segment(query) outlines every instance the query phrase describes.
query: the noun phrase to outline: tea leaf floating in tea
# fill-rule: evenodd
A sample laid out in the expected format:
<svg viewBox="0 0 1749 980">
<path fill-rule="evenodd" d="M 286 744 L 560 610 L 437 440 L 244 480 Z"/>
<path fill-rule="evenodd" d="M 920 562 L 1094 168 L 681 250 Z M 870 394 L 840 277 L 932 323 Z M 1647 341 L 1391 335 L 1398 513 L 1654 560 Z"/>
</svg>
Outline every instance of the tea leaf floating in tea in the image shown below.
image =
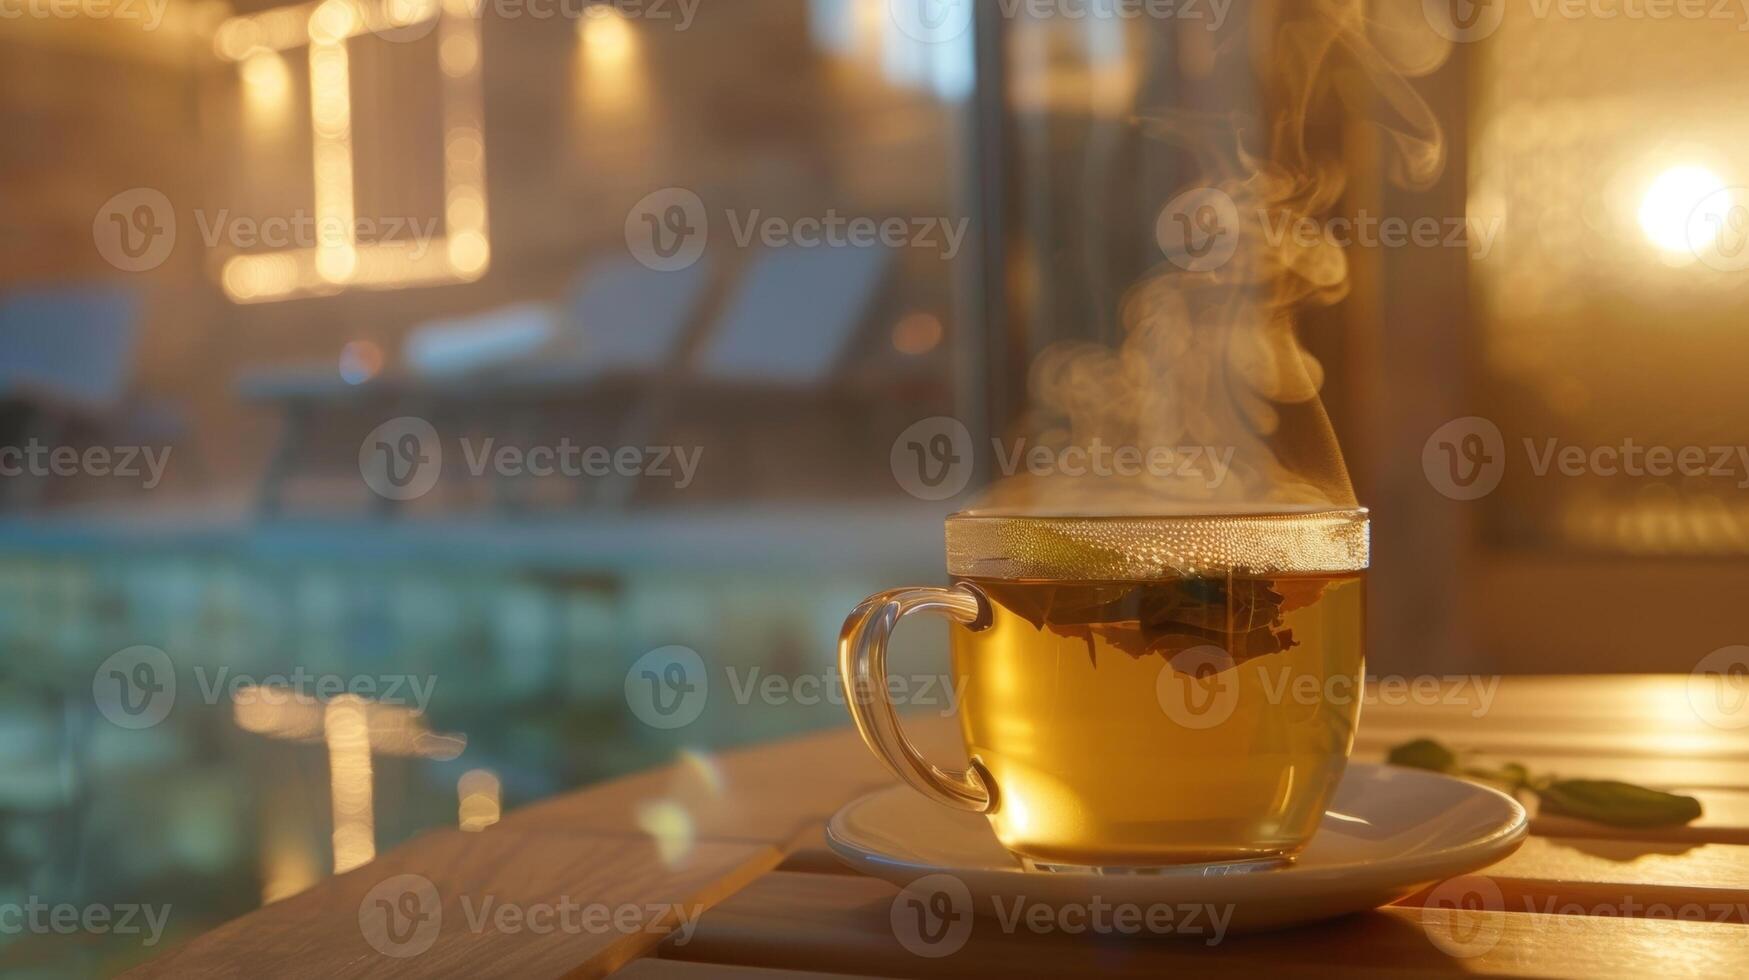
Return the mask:
<svg viewBox="0 0 1749 980">
<path fill-rule="evenodd" d="M 1234 665 L 1296 647 L 1292 630 L 1284 627 L 1283 614 L 1288 601 L 1270 580 L 1234 577 L 1170 579 L 1156 582 L 1061 585 L 1045 589 L 999 590 L 998 601 L 1036 627 L 1086 642 L 1091 660 L 1096 636 L 1135 658 L 1156 654 L 1170 661 L 1184 651 L 1203 646 L 1220 647 Z M 1299 605 L 1307 604 L 1303 596 L 1295 596 Z"/>
<path fill-rule="evenodd" d="M 1531 777 L 1527 768 L 1520 763 L 1508 763 L 1496 769 L 1460 765 L 1457 754 L 1434 739 L 1422 738 L 1393 747 L 1386 758 L 1389 763 L 1458 775 L 1504 784 L 1512 793 L 1525 788 L 1538 796 L 1545 811 L 1614 826 L 1633 827 L 1653 827 L 1686 824 L 1702 816 L 1701 803 L 1693 797 L 1667 793 L 1624 782 L 1604 780 L 1559 779 L 1553 776 Z"/>
</svg>

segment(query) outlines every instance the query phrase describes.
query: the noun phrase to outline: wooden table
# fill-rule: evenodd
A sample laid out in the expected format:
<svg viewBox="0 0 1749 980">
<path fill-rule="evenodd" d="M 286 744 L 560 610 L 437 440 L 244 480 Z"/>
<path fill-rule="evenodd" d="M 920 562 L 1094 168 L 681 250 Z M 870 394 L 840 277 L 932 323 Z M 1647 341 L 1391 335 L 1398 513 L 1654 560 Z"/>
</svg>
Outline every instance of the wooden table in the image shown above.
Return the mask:
<svg viewBox="0 0 1749 980">
<path fill-rule="evenodd" d="M 699 756 L 523 808 L 483 832 L 439 831 L 423 836 L 363 867 L 231 922 L 135 971 L 138 976 L 455 977 L 800 978 L 815 976 L 1167 976 L 1266 971 L 1271 975 L 1749 976 L 1749 703 L 1728 716 L 1695 710 L 1696 699 L 1736 694 L 1723 678 L 1656 677 L 1506 678 L 1483 700 L 1495 678 L 1417 688 L 1376 683 L 1369 692 L 1356 757 L 1379 760 L 1390 745 L 1424 734 L 1563 775 L 1629 779 L 1694 793 L 1707 811 L 1693 826 L 1631 831 L 1537 815 L 1525 848 L 1485 872 L 1482 908 L 1430 908 L 1425 894 L 1384 909 L 1293 931 L 1227 938 L 1214 947 L 1181 939 L 1005 934 L 980 918 L 965 946 L 952 956 L 926 959 L 906 950 L 888 923 L 896 887 L 846 870 L 824 847 L 822 825 L 840 804 L 890 781 L 848 728 L 709 758 Z M 958 740 L 950 719 L 918 718 L 908 728 L 927 753 L 953 753 Z M 676 907 L 692 920 L 690 934 L 676 930 Z M 383 902 L 409 913 L 390 924 Z"/>
</svg>

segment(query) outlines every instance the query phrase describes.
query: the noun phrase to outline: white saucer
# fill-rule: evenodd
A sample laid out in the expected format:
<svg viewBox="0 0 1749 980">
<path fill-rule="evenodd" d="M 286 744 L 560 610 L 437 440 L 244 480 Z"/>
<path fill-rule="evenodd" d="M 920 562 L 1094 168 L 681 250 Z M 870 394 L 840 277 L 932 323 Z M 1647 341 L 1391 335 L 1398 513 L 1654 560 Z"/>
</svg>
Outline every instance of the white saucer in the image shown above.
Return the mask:
<svg viewBox="0 0 1749 980">
<path fill-rule="evenodd" d="M 1142 874 L 1026 871 L 998 842 L 983 815 L 946 809 L 901 784 L 867 795 L 841 808 L 828 823 L 827 840 L 834 853 L 855 869 L 906 887 L 923 876 L 946 874 L 963 882 L 979 913 L 988 913 L 994 901 L 1024 897 L 1028 902 L 1059 905 L 1099 902 L 1145 906 L 1194 904 L 1231 909 L 1232 930 L 1269 929 L 1324 919 L 1388 904 L 1437 882 L 1489 866 L 1515 851 L 1527 836 L 1528 818 L 1520 803 L 1494 789 L 1435 773 L 1378 764 L 1350 763 L 1316 836 L 1293 865 L 1236 873 L 1230 868 L 1188 868 Z"/>
</svg>

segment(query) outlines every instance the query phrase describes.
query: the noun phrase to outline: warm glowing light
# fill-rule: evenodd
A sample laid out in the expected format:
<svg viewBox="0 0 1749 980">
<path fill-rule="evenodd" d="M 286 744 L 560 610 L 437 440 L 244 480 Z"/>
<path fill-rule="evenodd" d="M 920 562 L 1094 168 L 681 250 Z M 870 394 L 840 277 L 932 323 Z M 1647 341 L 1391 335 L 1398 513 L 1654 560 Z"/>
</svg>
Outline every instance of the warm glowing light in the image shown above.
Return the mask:
<svg viewBox="0 0 1749 980">
<path fill-rule="evenodd" d="M 489 261 L 490 253 L 486 238 L 478 231 L 467 231 L 452 237 L 448 240 L 447 247 L 451 264 L 459 274 L 466 276 L 476 276 L 483 273 Z"/>
<path fill-rule="evenodd" d="M 237 18 L 222 23 L 214 37 L 215 50 L 221 57 L 234 61 L 240 61 L 262 46 L 263 40 L 262 24 L 252 18 Z"/>
<path fill-rule="evenodd" d="M 636 37 L 625 15 L 615 8 L 604 6 L 590 6 L 586 16 L 579 21 L 579 29 L 582 34 L 586 53 L 592 63 L 599 65 L 622 65 L 631 59 L 635 52 Z"/>
<path fill-rule="evenodd" d="M 277 739 L 312 743 L 326 740 L 328 705 L 306 693 L 288 687 L 244 686 L 233 695 L 233 718 L 241 730 Z M 361 706 L 367 726 L 371 750 L 378 755 L 424 758 L 445 761 L 457 758 L 466 748 L 466 736 L 431 732 L 425 725 L 419 713 L 408 706 L 365 702 L 355 698 L 351 702 Z"/>
<path fill-rule="evenodd" d="M 445 38 L 441 43 L 439 53 L 440 66 L 446 75 L 456 78 L 462 77 L 473 71 L 478 64 L 479 46 L 477 38 L 473 34 L 459 33 Z"/>
<path fill-rule="evenodd" d="M 288 105 L 292 86 L 291 74 L 285 59 L 279 53 L 258 48 L 242 62 L 240 73 L 244 86 L 245 103 L 251 118 L 264 121 L 277 117 Z"/>
<path fill-rule="evenodd" d="M 329 754 L 333 826 L 334 873 L 342 873 L 367 863 L 375 857 L 373 792 L 370 730 L 365 703 L 357 696 L 345 695 L 328 702 L 324 717 L 324 728 Z"/>
<path fill-rule="evenodd" d="M 284 82 L 277 104 L 289 104 L 289 72 L 259 58 L 308 44 L 316 216 L 322 228 L 346 229 L 346 237 L 323 238 L 316 247 L 230 257 L 220 269 L 220 284 L 235 303 L 267 302 L 305 295 L 325 295 L 356 287 L 388 289 L 478 280 L 488 270 L 491 252 L 487 226 L 479 25 L 472 0 L 321 0 L 227 19 L 214 33 L 214 50 L 222 57 L 239 63 L 252 109 L 258 94 Z M 351 84 L 347 39 L 375 30 L 408 26 L 436 18 L 445 140 L 443 159 L 447 238 L 431 242 L 428 250 L 412 250 L 403 242 L 360 242 L 356 240 Z"/>
<path fill-rule="evenodd" d="M 342 40 L 351 35 L 359 22 L 356 10 L 345 0 L 326 0 L 310 16 L 309 31 L 312 41 L 331 42 Z"/>
<path fill-rule="evenodd" d="M 894 327 L 892 333 L 892 343 L 895 349 L 901 353 L 914 356 L 927 353 L 938 347 L 943 337 L 944 328 L 940 319 L 933 314 L 922 312 L 907 314 Z"/>
<path fill-rule="evenodd" d="M 1725 180 L 1706 168 L 1693 165 L 1679 165 L 1666 170 L 1655 179 L 1645 193 L 1638 214 L 1638 219 L 1643 232 L 1651 243 L 1662 250 L 1675 253 L 1691 253 L 1690 219 L 1704 200 L 1727 186 Z"/>
<path fill-rule="evenodd" d="M 639 38 L 624 14 L 610 6 L 592 6 L 578 24 L 580 45 L 576 69 L 576 82 L 579 104 L 589 115 L 599 118 L 631 119 L 638 117 L 644 107 L 646 87 L 639 78 Z"/>
<path fill-rule="evenodd" d="M 463 774 L 458 781 L 458 823 L 461 830 L 469 832 L 478 832 L 498 822 L 501 816 L 501 783 L 497 775 L 487 770 L 477 769 Z"/>
</svg>

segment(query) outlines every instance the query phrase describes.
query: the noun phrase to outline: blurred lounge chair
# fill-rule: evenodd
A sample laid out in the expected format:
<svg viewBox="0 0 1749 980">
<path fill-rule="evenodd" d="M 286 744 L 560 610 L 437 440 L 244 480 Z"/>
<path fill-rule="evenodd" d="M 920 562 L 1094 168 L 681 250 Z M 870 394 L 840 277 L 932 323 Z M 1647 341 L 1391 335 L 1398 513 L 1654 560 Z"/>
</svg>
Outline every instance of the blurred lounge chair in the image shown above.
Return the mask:
<svg viewBox="0 0 1749 980">
<path fill-rule="evenodd" d="M 792 246 L 762 251 L 751 261 L 674 384 L 655 387 L 622 429 L 615 445 L 640 446 L 651 444 L 683 411 L 676 403 L 682 395 L 698 415 L 720 418 L 731 412 L 765 411 L 774 413 L 815 412 L 831 404 L 834 378 L 840 373 L 862 328 L 874 317 L 883 284 L 894 262 L 893 251 L 887 247 L 811 248 Z M 612 507 L 626 504 L 635 489 L 635 479 L 622 477 L 605 480 L 594 501 Z"/>
<path fill-rule="evenodd" d="M 787 389 L 809 389 L 824 384 L 839 367 L 858 330 L 869 319 L 873 302 L 892 261 L 892 251 L 883 247 L 855 248 L 811 248 L 788 247 L 762 253 L 748 270 L 725 311 L 691 364 L 697 380 L 711 383 Z"/>
<path fill-rule="evenodd" d="M 128 429 L 128 415 L 121 410 L 131 379 L 138 333 L 139 298 L 134 290 L 110 286 L 89 286 L 49 288 L 15 293 L 0 299 L 0 406 L 0 444 L 21 444 L 33 438 L 49 445 L 62 444 L 78 427 L 98 427 L 113 433 Z M 7 503 L 28 505 L 38 501 L 44 480 L 13 480 Z"/>
<path fill-rule="evenodd" d="M 708 260 L 676 272 L 655 272 L 628 258 L 610 257 L 595 261 L 580 275 L 565 304 L 522 303 L 471 316 L 433 321 L 415 328 L 403 342 L 400 370 L 355 386 L 342 381 L 333 367 L 275 369 L 249 374 L 238 385 L 245 399 L 278 404 L 286 421 L 262 485 L 258 507 L 266 515 L 282 508 L 285 485 L 302 459 L 316 416 L 351 405 L 357 410 L 422 415 L 442 432 L 456 426 L 537 424 L 539 403 L 554 400 L 600 399 L 608 390 L 647 384 L 677 364 L 688 329 L 696 319 L 712 275 Z"/>
</svg>

